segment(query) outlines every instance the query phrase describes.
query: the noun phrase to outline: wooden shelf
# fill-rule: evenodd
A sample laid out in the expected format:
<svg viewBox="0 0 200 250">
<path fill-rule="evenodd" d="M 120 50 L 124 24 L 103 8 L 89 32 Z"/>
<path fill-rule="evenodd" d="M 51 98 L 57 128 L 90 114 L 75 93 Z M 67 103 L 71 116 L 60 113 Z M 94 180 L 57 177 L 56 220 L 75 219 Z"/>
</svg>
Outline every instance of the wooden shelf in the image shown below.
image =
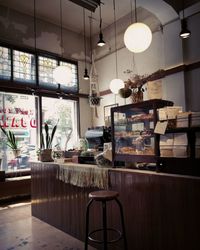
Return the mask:
<svg viewBox="0 0 200 250">
<path fill-rule="evenodd" d="M 189 127 L 186 127 L 182 128 L 177 128 L 171 129 L 167 129 L 165 133 L 167 134 L 168 133 L 183 133 L 186 132 L 184 133 L 193 132 L 200 132 L 200 127 L 193 127 L 187 128 Z"/>
<path fill-rule="evenodd" d="M 115 156 L 115 161 L 123 161 L 125 160 L 127 162 L 146 162 L 150 163 L 155 162 L 157 161 L 157 157 L 154 155 L 144 155 L 128 154 L 122 154 L 116 153 Z"/>
</svg>

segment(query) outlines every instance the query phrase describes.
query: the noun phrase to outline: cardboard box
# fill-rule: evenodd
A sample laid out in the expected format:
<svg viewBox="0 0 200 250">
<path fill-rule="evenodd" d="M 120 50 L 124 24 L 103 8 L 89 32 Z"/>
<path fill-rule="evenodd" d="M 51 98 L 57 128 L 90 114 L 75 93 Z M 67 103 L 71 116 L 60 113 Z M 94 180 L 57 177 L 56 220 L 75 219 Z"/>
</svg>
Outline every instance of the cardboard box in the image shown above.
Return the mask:
<svg viewBox="0 0 200 250">
<path fill-rule="evenodd" d="M 163 157 L 173 157 L 173 146 L 160 146 L 160 156 Z"/>
<path fill-rule="evenodd" d="M 200 112 L 192 112 L 191 116 L 191 120 L 190 125 L 191 123 L 191 127 L 195 127 L 200 126 Z"/>
<path fill-rule="evenodd" d="M 171 146 L 172 147 L 174 143 L 174 134 L 172 133 L 164 135 L 162 135 L 160 137 L 160 146 Z"/>
<path fill-rule="evenodd" d="M 176 127 L 178 128 L 187 127 L 185 128 L 189 127 L 189 114 L 190 116 L 191 112 L 181 112 L 183 113 L 179 113 L 177 116 Z"/>
<path fill-rule="evenodd" d="M 177 133 L 175 134 L 174 135 L 174 145 L 177 146 L 187 146 L 188 144 L 187 133 Z"/>
<path fill-rule="evenodd" d="M 188 153 L 187 146 L 177 145 L 175 146 L 173 146 L 173 156 L 179 158 L 177 157 L 184 158 L 188 157 Z"/>
</svg>

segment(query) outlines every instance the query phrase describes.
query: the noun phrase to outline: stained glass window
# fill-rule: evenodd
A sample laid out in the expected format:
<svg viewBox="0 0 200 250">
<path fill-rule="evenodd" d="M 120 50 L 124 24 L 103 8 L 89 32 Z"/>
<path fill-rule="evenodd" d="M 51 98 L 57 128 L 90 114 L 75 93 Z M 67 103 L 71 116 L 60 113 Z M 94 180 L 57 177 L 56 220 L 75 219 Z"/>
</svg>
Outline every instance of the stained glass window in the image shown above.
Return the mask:
<svg viewBox="0 0 200 250">
<path fill-rule="evenodd" d="M 11 62 L 10 49 L 4 47 L 0 47 L 0 78 L 3 79 L 10 79 L 11 77 Z"/>
<path fill-rule="evenodd" d="M 17 81 L 34 82 L 35 82 L 35 76 L 36 72 L 35 71 L 35 56 L 32 54 L 14 50 L 13 53 L 13 79 Z"/>
<path fill-rule="evenodd" d="M 56 68 L 57 64 L 57 60 L 53 59 L 47 57 L 39 56 L 39 83 L 56 84 L 56 82 L 53 78 L 53 70 Z"/>
<path fill-rule="evenodd" d="M 62 65 L 66 66 L 70 68 L 72 72 L 72 82 L 70 84 L 63 86 L 70 91 L 75 92 L 77 92 L 78 88 L 78 81 L 77 74 L 78 76 L 77 71 L 77 65 L 61 61 L 60 60 L 60 65 Z"/>
<path fill-rule="evenodd" d="M 38 67 L 38 82 L 41 87 L 45 89 L 57 90 L 58 86 L 57 82 L 53 79 L 53 72 L 55 68 L 59 65 L 64 65 L 70 68 L 72 73 L 72 80 L 69 84 L 63 85 L 61 87 L 63 91 L 71 93 L 78 93 L 78 73 L 77 64 L 59 60 L 56 58 L 49 56 L 47 57 L 40 54 L 36 62 L 36 57 L 33 53 L 29 53 L 8 48 L 0 46 L 0 79 L 6 79 L 11 80 L 11 76 L 13 76 L 13 80 L 17 82 L 23 82 L 27 83 L 36 84 L 36 78 L 37 80 L 36 71 L 36 64 Z M 14 70 L 11 72 L 12 68 Z"/>
</svg>

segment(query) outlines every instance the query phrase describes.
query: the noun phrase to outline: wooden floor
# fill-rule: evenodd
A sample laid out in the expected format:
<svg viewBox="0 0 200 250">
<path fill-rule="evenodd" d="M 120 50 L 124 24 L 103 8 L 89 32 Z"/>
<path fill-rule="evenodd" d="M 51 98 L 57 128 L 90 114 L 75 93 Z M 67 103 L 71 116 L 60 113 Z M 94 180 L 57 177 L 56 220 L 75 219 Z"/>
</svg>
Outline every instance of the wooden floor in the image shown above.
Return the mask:
<svg viewBox="0 0 200 250">
<path fill-rule="evenodd" d="M 31 216 L 31 208 L 30 203 L 19 203 L 14 205 L 0 205 L 0 250 L 41 250 L 39 249 L 48 250 L 80 250 L 84 249 L 84 243 L 51 226 L 43 222 L 36 218 Z M 94 250 L 94 248 L 89 248 L 90 250 Z"/>
</svg>

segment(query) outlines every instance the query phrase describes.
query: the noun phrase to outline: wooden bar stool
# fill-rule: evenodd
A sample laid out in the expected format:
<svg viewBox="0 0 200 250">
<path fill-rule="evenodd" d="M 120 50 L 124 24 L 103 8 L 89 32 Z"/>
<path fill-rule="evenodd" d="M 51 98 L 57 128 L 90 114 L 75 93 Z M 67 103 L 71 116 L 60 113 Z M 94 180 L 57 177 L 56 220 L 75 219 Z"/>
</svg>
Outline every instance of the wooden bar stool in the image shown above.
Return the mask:
<svg viewBox="0 0 200 250">
<path fill-rule="evenodd" d="M 105 190 L 107 191 L 98 191 L 92 192 L 88 195 L 90 199 L 87 205 L 86 212 L 86 222 L 85 243 L 85 250 L 89 249 L 88 248 L 88 240 L 89 240 L 96 243 L 103 244 L 103 249 L 106 250 L 108 249 L 108 244 L 114 243 L 122 239 L 123 237 L 124 242 L 124 246 L 123 250 L 127 250 L 127 242 L 126 238 L 125 229 L 124 218 L 122 205 L 118 199 L 119 193 L 115 191 L 111 191 Z M 111 228 L 107 227 L 107 217 L 106 204 L 108 201 L 112 201 L 113 199 L 117 204 L 119 208 L 121 220 L 121 231 L 118 230 L 114 228 Z M 95 201 L 97 201 L 101 202 L 102 206 L 102 211 L 103 227 L 89 232 L 89 216 L 90 208 L 91 204 Z M 115 239 L 109 240 L 108 239 L 107 235 L 108 231 L 117 233 L 117 237 Z M 99 240 L 91 237 L 98 232 L 103 232 L 103 240 Z"/>
</svg>

